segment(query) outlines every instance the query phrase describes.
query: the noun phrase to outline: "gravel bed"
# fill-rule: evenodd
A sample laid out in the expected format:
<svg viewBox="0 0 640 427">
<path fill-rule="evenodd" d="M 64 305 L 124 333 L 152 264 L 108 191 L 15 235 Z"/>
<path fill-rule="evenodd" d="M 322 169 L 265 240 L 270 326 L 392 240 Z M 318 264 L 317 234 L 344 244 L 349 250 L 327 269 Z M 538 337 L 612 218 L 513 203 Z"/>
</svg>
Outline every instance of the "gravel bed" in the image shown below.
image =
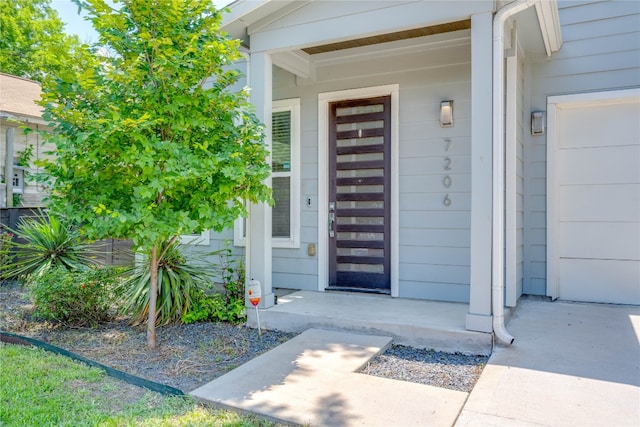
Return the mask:
<svg viewBox="0 0 640 427">
<path fill-rule="evenodd" d="M 448 353 L 397 345 L 393 345 L 382 354 L 373 359 L 362 369 L 360 373 L 381 377 L 423 384 L 455 390 L 466 392 L 470 392 L 474 386 L 488 360 L 488 356 L 474 355 L 466 355 L 458 353 Z"/>
</svg>

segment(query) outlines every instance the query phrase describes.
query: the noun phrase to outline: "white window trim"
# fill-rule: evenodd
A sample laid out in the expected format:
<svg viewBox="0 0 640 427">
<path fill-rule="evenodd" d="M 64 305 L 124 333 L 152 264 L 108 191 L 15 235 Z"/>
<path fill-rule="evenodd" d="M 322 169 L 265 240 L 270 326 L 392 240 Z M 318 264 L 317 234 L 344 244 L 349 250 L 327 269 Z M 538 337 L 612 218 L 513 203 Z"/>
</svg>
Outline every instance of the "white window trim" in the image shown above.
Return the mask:
<svg viewBox="0 0 640 427">
<path fill-rule="evenodd" d="M 188 244 L 200 246 L 210 246 L 210 230 L 206 230 L 198 235 L 194 234 L 182 235 L 180 237 L 180 244 Z"/>
<path fill-rule="evenodd" d="M 291 196 L 290 199 L 291 207 L 290 212 L 291 236 L 288 238 L 272 238 L 272 248 L 300 248 L 300 148 L 301 143 L 300 128 L 300 98 L 284 99 L 272 102 L 272 113 L 287 111 L 291 111 L 291 171 L 285 174 L 281 172 L 272 172 L 272 177 L 285 176 L 290 176 L 290 192 Z M 244 218 L 238 218 L 234 224 L 234 246 L 242 247 L 246 246 L 246 238 L 244 235 Z"/>
</svg>

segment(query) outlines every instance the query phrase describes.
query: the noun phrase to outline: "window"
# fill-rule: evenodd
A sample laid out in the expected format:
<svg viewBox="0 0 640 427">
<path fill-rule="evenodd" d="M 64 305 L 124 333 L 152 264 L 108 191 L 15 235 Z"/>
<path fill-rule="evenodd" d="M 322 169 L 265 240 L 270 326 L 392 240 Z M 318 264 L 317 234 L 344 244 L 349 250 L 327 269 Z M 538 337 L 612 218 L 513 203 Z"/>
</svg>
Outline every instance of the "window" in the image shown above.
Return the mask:
<svg viewBox="0 0 640 427">
<path fill-rule="evenodd" d="M 272 108 L 272 193 L 275 203 L 272 209 L 272 246 L 278 248 L 299 248 L 300 187 L 299 182 L 300 158 L 300 103 L 299 99 L 287 99 L 289 100 L 274 101 Z M 246 243 L 246 219 L 239 219 L 236 223 L 234 237 L 234 245 L 243 247 Z"/>
<path fill-rule="evenodd" d="M 25 174 L 24 169 L 20 167 L 14 166 L 14 174 L 12 182 L 13 188 L 13 193 L 21 194 L 24 193 L 24 184 L 25 184 L 24 180 Z"/>
</svg>

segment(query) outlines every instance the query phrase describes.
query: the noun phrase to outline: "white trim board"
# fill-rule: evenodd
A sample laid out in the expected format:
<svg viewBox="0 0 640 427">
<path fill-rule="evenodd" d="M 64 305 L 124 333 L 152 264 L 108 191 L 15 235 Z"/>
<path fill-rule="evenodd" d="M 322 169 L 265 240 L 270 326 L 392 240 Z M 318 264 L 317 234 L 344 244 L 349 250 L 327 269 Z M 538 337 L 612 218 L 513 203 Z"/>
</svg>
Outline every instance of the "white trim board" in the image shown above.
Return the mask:
<svg viewBox="0 0 640 427">
<path fill-rule="evenodd" d="M 547 206 L 546 221 L 547 225 L 546 274 L 547 285 L 545 294 L 555 300 L 560 296 L 560 292 L 558 280 L 557 261 L 559 232 L 558 227 L 559 195 L 557 189 L 558 148 L 559 134 L 559 125 L 558 118 L 560 109 L 581 108 L 592 106 L 614 104 L 637 101 L 640 97 L 640 88 L 584 93 L 570 95 L 550 96 L 547 101 Z"/>
<path fill-rule="evenodd" d="M 391 95 L 391 258 L 390 262 L 391 274 L 391 297 L 399 297 L 399 84 L 387 85 L 322 93 L 318 94 L 318 253 L 318 291 L 324 291 L 328 283 L 328 272 L 329 268 L 328 249 L 328 176 L 329 172 L 328 133 L 329 104 L 338 101 L 385 96 Z"/>
<path fill-rule="evenodd" d="M 300 98 L 291 98 L 287 99 L 272 101 L 272 113 L 283 111 L 291 111 L 291 192 L 290 201 L 291 205 L 290 222 L 291 226 L 290 230 L 291 236 L 288 238 L 277 238 L 272 237 L 272 248 L 300 248 L 300 234 L 301 230 L 300 217 L 300 197 L 301 192 L 300 181 L 300 172 L 301 164 L 300 153 L 301 149 L 300 116 Z M 241 217 L 234 222 L 234 246 L 241 247 L 246 247 L 246 232 L 244 224 L 245 218 Z M 273 171 L 271 175 L 273 179 L 275 173 Z"/>
</svg>

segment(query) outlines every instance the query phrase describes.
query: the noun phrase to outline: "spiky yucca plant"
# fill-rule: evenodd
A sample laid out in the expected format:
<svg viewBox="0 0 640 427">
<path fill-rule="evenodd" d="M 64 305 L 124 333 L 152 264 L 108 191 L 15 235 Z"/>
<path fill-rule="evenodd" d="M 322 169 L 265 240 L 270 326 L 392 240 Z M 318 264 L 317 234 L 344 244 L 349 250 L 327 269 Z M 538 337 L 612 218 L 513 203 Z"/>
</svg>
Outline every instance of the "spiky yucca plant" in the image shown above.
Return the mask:
<svg viewBox="0 0 640 427">
<path fill-rule="evenodd" d="M 39 211 L 35 217 L 22 217 L 15 230 L 8 229 L 17 237 L 9 242 L 9 249 L 15 257 L 8 264 L 0 265 L 0 279 L 28 279 L 33 276 L 40 276 L 54 268 L 61 267 L 71 271 L 81 271 L 96 263 L 95 252 L 89 244 L 83 241 L 77 228 L 65 223 L 57 217 Z"/>
<path fill-rule="evenodd" d="M 187 313 L 192 303 L 191 297 L 195 288 L 202 288 L 208 284 L 210 279 L 207 273 L 208 268 L 195 254 L 191 255 L 189 262 L 181 251 L 178 241 L 163 244 L 159 262 L 158 275 L 158 294 L 156 308 L 156 326 L 163 325 L 180 320 L 183 315 Z M 119 292 L 123 299 L 123 312 L 131 315 L 131 324 L 138 325 L 143 323 L 147 320 L 149 309 L 149 301 L 150 273 L 148 260 L 146 256 L 144 260 L 140 260 L 119 288 Z"/>
</svg>

